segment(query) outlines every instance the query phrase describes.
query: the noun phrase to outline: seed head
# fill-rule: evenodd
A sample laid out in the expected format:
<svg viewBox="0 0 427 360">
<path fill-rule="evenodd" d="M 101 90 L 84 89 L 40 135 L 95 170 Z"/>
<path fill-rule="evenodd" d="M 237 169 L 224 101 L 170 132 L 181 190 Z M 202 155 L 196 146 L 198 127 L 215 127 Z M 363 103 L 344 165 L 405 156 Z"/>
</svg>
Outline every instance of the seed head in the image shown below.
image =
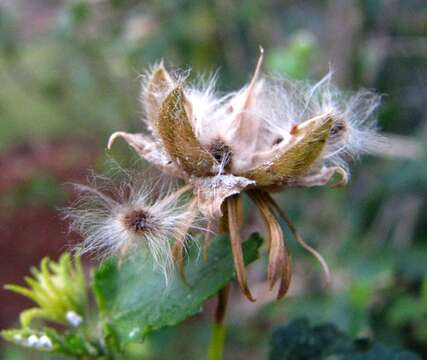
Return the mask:
<svg viewBox="0 0 427 360">
<path fill-rule="evenodd" d="M 347 161 L 363 153 L 376 150 L 384 144 L 376 132 L 375 112 L 379 102 L 379 96 L 366 90 L 355 93 L 347 93 L 339 90 L 331 84 L 332 72 L 315 84 L 262 74 L 263 51 L 261 52 L 254 75 L 248 84 L 238 91 L 221 96 L 215 91 L 216 75 L 206 81 L 199 80 L 195 85 L 187 84 L 183 76 L 168 73 L 162 63 L 154 68 L 150 74 L 144 77 L 142 99 L 145 110 L 145 121 L 148 125 L 150 135 L 119 133 L 112 134 L 109 144 L 109 148 L 118 136 L 122 137 L 144 158 L 166 173 L 193 184 L 200 210 L 205 216 L 217 218 L 221 216 L 221 204 L 227 197 L 247 189 L 280 190 L 287 187 L 326 185 L 336 173 L 342 178 L 338 185 L 346 184 L 349 174 Z M 213 188 L 217 189 L 215 199 L 208 193 Z M 221 189 L 217 188 L 219 183 L 225 185 Z"/>
<path fill-rule="evenodd" d="M 282 297 L 287 292 L 291 278 L 291 260 L 277 217 L 282 217 L 298 242 L 318 259 L 329 278 L 329 270 L 321 255 L 305 243 L 285 213 L 279 208 L 269 193 L 292 187 L 306 187 L 327 185 L 336 174 L 341 178 L 330 187 L 345 186 L 349 177 L 348 161 L 363 153 L 378 151 L 385 143 L 376 131 L 375 112 L 379 103 L 379 95 L 363 90 L 356 93 L 342 92 L 331 84 L 332 73 L 328 73 L 323 79 L 316 83 L 292 80 L 281 77 L 262 74 L 263 53 L 262 49 L 254 74 L 248 84 L 239 90 L 225 95 L 219 95 L 215 89 L 216 77 L 190 85 L 183 76 L 168 73 L 163 64 L 156 66 L 149 75 L 144 77 L 142 101 L 145 111 L 145 120 L 149 134 L 131 134 L 119 132 L 112 135 L 108 144 L 109 149 L 118 137 L 122 137 L 136 150 L 139 155 L 166 174 L 182 179 L 192 189 L 198 210 L 211 224 L 222 218 L 225 208 L 228 226 L 238 282 L 248 299 L 254 300 L 247 285 L 242 257 L 239 233 L 242 220 L 239 195 L 243 191 L 247 192 L 263 218 L 268 232 L 270 248 L 268 274 L 270 289 L 280 279 L 278 297 Z M 146 207 L 129 208 L 123 223 L 135 233 L 147 227 Z"/>
<path fill-rule="evenodd" d="M 182 225 L 192 214 L 185 201 L 179 198 L 183 192 L 169 192 L 156 196 L 147 184 L 127 183 L 116 184 L 111 192 L 98 190 L 95 184 L 91 187 L 83 186 L 76 186 L 82 195 L 77 204 L 72 208 L 66 210 L 66 215 L 71 221 L 71 227 L 82 235 L 84 239 L 83 243 L 77 248 L 80 253 L 90 252 L 102 258 L 114 255 L 118 256 L 120 260 L 126 257 L 139 247 L 144 247 L 148 249 L 165 275 L 170 271 L 173 264 L 172 253 L 172 245 L 177 242 L 184 242 L 187 237 L 191 223 L 184 229 Z M 155 186 L 151 185 L 151 189 Z"/>
</svg>

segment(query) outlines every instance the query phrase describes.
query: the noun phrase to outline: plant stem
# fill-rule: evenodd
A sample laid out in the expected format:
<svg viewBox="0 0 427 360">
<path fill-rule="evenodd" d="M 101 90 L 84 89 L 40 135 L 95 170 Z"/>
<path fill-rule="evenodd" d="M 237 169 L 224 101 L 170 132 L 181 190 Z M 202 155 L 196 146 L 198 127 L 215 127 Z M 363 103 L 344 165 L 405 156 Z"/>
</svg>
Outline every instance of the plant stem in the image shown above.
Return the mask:
<svg viewBox="0 0 427 360">
<path fill-rule="evenodd" d="M 230 284 L 227 284 L 224 288 L 219 291 L 218 296 L 218 301 L 216 310 L 215 317 L 212 328 L 210 343 L 208 349 L 207 360 L 221 360 L 222 358 L 225 340 L 225 336 L 226 332 L 224 321 L 227 305 L 229 292 L 230 288 Z"/>
<path fill-rule="evenodd" d="M 217 323 L 215 322 L 212 327 L 212 331 L 211 338 L 208 350 L 208 355 L 207 359 L 210 360 L 221 360 L 222 358 L 225 339 L 225 328 L 224 323 Z"/>
</svg>

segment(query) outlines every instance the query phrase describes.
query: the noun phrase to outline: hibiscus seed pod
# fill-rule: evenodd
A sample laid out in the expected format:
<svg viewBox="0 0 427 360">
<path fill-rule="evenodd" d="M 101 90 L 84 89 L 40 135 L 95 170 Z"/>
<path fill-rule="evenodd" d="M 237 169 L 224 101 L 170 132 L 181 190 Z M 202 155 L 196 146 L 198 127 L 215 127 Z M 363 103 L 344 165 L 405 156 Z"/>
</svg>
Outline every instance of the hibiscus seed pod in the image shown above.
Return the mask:
<svg viewBox="0 0 427 360">
<path fill-rule="evenodd" d="M 280 155 L 271 161 L 265 163 L 241 175 L 252 180 L 255 180 L 258 186 L 264 187 L 284 184 L 289 179 L 304 175 L 309 171 L 311 167 L 319 157 L 323 150 L 329 137 L 330 129 L 333 123 L 333 119 L 329 117 L 320 124 L 311 128 L 296 144 Z"/>
</svg>

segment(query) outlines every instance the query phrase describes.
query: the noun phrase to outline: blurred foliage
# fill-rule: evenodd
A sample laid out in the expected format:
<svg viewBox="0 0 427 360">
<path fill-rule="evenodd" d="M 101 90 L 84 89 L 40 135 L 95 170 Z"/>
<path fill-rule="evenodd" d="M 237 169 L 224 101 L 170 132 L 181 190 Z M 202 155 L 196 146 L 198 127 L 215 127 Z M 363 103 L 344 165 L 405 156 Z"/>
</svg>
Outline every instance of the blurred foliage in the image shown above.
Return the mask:
<svg viewBox="0 0 427 360">
<path fill-rule="evenodd" d="M 353 340 L 338 330 L 334 324 L 324 324 L 311 327 L 307 319 L 298 319 L 293 321 L 287 326 L 275 330 L 271 339 L 269 360 L 283 360 L 281 359 L 293 360 L 328 359 L 333 358 L 339 360 L 370 360 L 385 359 L 408 360 L 415 360 L 420 359 L 416 355 L 406 351 L 388 348 L 380 343 L 371 342 L 369 339 L 357 339 Z"/>
<path fill-rule="evenodd" d="M 91 284 L 97 307 L 89 306 L 83 271 L 79 257 L 72 261 L 70 253 L 64 253 L 57 263 L 45 257 L 41 262 L 40 269 L 33 267 L 31 270 L 33 277 L 25 277 L 27 287 L 11 284 L 5 285 L 6 289 L 31 299 L 37 305 L 20 313 L 20 328 L 2 330 L 0 334 L 5 340 L 20 346 L 44 352 L 66 356 L 73 359 L 137 359 L 147 354 L 144 338 L 152 331 L 175 325 L 200 312 L 205 301 L 214 295 L 233 279 L 234 269 L 229 236 L 219 235 L 213 239 L 208 260 L 201 259 L 196 245 L 189 249 L 186 260 L 185 277 L 177 272 L 167 279 L 154 263 L 152 256 L 143 248 L 122 264 L 115 258 L 110 258 L 98 269 L 94 271 Z M 258 258 L 258 251 L 263 241 L 258 234 L 253 234 L 242 246 L 244 261 L 246 266 Z M 64 331 L 46 325 L 48 324 L 62 325 Z M 35 319 L 45 320 L 42 324 L 34 325 Z"/>
<path fill-rule="evenodd" d="M 288 46 L 281 48 L 276 48 L 268 54 L 267 65 L 270 70 L 280 74 L 285 74 L 293 78 L 303 79 L 309 71 L 312 66 L 316 54 L 315 49 L 315 37 L 309 32 L 304 32 L 302 31 L 297 33 L 289 39 L 289 43 Z"/>
<path fill-rule="evenodd" d="M 62 203 L 65 199 L 65 194 L 61 187 L 61 185 L 57 180 L 57 179 L 48 174 L 36 174 L 28 180 L 23 182 L 17 186 L 3 198 L 4 204 L 11 206 L 19 206 L 19 207 L 35 205 L 54 205 Z"/>
<path fill-rule="evenodd" d="M 194 72 L 212 72 L 220 68 L 219 84 L 223 90 L 241 86 L 252 70 L 257 58 L 259 44 L 265 49 L 267 70 L 294 77 L 320 79 L 332 64 L 338 84 L 350 89 L 361 87 L 373 88 L 384 94 L 379 120 L 380 127 L 386 131 L 413 136 L 423 142 L 426 150 L 427 43 L 427 5 L 424 0 L 280 1 L 265 2 L 260 0 L 244 2 L 182 0 L 171 2 L 125 0 L 69 1 L 36 0 L 29 2 L 18 0 L 1 3 L 0 7 L 0 151 L 5 154 L 17 144 L 73 135 L 87 138 L 99 147 L 99 164 L 106 157 L 102 150 L 110 132 L 125 129 L 130 132 L 140 129 L 140 116 L 138 75 L 150 64 L 164 58 L 167 63 L 183 68 L 191 66 Z M 307 316 L 312 324 L 332 322 L 352 338 L 368 334 L 384 344 L 411 349 L 427 357 L 427 303 L 426 299 L 427 249 L 427 170 L 425 156 L 418 160 L 390 160 L 367 158 L 354 166 L 352 181 L 346 189 L 337 190 L 321 189 L 297 190 L 283 194 L 279 199 L 301 229 L 305 239 L 324 254 L 333 270 L 334 284 L 332 291 L 326 293 L 322 288 L 318 269 L 307 255 L 294 244 L 290 244 L 296 266 L 295 287 L 288 299 L 261 307 L 249 315 L 230 312 L 230 326 L 226 357 L 234 360 L 266 357 L 271 329 L 299 316 Z M 147 359 L 188 359 L 201 357 L 209 330 L 202 318 L 168 329 L 164 329 L 146 336 L 143 350 Z M 65 197 L 60 181 L 44 170 L 1 197 L 17 208 L 31 204 L 61 204 Z M 116 147 L 112 155 L 123 164 L 131 164 L 130 152 L 124 145 Z M 6 349 L 5 359 L 27 359 L 31 355 L 11 347 Z M 182 333 L 194 334 L 194 341 L 182 341 Z"/>
</svg>

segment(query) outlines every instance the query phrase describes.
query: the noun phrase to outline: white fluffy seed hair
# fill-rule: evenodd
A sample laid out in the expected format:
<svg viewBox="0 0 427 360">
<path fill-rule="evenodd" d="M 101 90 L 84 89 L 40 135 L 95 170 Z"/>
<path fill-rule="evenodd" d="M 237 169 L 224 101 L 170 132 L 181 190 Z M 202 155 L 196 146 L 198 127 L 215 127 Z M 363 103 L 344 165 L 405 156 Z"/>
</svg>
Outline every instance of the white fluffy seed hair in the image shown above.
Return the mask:
<svg viewBox="0 0 427 360">
<path fill-rule="evenodd" d="M 343 127 L 337 134 L 331 134 L 321 160 L 326 165 L 338 165 L 346 168 L 346 161 L 356 158 L 363 153 L 377 152 L 381 147 L 386 145 L 382 137 L 378 134 L 376 114 L 381 100 L 381 96 L 369 90 L 360 90 L 356 92 L 345 92 L 340 90 L 332 84 L 332 72 L 329 72 L 324 78 L 315 84 L 305 81 L 299 81 L 278 77 L 263 77 L 264 82 L 253 109 L 255 116 L 259 117 L 267 133 L 287 139 L 293 126 L 304 122 L 319 115 L 330 114 L 334 120 L 333 129 L 336 124 L 341 123 Z"/>
<path fill-rule="evenodd" d="M 193 211 L 184 200 L 175 197 L 171 186 L 157 186 L 157 184 L 131 180 L 121 181 L 118 185 L 114 185 L 115 181 L 109 178 L 97 177 L 92 179 L 90 186 L 80 185 L 74 185 L 80 196 L 72 207 L 64 210 L 65 218 L 69 220 L 71 229 L 81 234 L 83 238 L 83 242 L 75 248 L 79 254 L 91 253 L 101 260 L 113 255 L 120 256 L 134 253 L 135 248 L 145 245 L 153 257 L 158 269 L 164 274 L 166 279 L 173 268 L 172 244 L 177 241 L 184 242 L 190 237 L 192 239 L 188 232 L 191 228 L 197 228 L 196 219 L 189 225 L 189 219 L 195 218 Z M 126 224 L 125 217 L 135 211 L 142 211 L 149 215 L 147 230 L 139 232 Z"/>
<path fill-rule="evenodd" d="M 250 129 L 251 134 L 244 149 L 233 149 L 233 161 L 239 164 L 239 156 L 243 167 L 251 167 L 259 165 L 246 160 L 256 153 L 271 150 L 280 138 L 285 145 L 292 137 L 291 131 L 294 126 L 320 115 L 331 114 L 333 118 L 343 124 L 338 134 L 331 135 L 326 148 L 318 165 L 338 165 L 347 169 L 347 161 L 356 158 L 359 154 L 372 152 L 377 153 L 386 146 L 384 139 L 377 133 L 376 114 L 382 96 L 370 91 L 344 92 L 332 85 L 332 70 L 322 79 L 316 83 L 291 79 L 276 75 L 259 75 L 254 87 L 250 105 L 244 111 L 245 122 Z M 188 72 L 178 77 L 176 71 L 172 77 L 175 85 L 181 83 L 192 106 L 191 120 L 195 133 L 202 145 L 208 146 L 218 138 L 228 140 L 233 148 L 233 120 L 236 114 L 229 110 L 238 108 L 244 100 L 244 95 L 249 84 L 238 91 L 222 95 L 216 91 L 217 73 L 211 76 L 202 76 L 194 82 L 187 85 L 186 79 Z M 144 91 L 147 78 L 142 82 Z M 168 94 L 158 94 L 165 99 Z"/>
</svg>

